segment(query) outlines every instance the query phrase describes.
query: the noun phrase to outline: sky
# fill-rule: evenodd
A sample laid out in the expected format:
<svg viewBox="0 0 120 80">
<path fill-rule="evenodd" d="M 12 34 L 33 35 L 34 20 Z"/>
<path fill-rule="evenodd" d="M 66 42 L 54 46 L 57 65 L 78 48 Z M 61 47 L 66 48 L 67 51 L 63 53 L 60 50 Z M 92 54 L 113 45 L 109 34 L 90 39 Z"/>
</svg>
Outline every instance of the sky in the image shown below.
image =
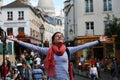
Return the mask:
<svg viewBox="0 0 120 80">
<path fill-rule="evenodd" d="M 55 7 L 56 15 L 60 15 L 60 10 L 62 10 L 64 6 L 64 1 L 66 0 L 53 0 L 54 5 Z M 38 2 L 38 0 L 30 0 L 30 1 L 34 7 L 35 6 L 36 6 Z M 12 2 L 16 0 L 4 0 L 4 5 Z"/>
</svg>

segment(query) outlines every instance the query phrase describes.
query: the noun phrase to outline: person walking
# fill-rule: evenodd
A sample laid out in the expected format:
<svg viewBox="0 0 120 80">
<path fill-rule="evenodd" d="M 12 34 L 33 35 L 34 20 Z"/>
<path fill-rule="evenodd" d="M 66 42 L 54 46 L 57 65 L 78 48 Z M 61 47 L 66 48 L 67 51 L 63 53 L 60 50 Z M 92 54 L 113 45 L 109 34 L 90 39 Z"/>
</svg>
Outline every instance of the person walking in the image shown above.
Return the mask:
<svg viewBox="0 0 120 80">
<path fill-rule="evenodd" d="M 22 80 L 32 80 L 31 75 L 32 77 L 31 71 L 28 65 L 28 62 L 23 62 L 22 65 Z"/>
<path fill-rule="evenodd" d="M 36 64 L 34 64 L 34 68 L 32 70 L 32 74 L 33 80 L 44 80 L 44 73 L 42 69 L 41 70 L 40 65 Z"/>
<path fill-rule="evenodd" d="M 100 74 L 101 70 L 101 64 L 99 59 L 97 59 L 96 62 L 96 64 L 95 64 L 97 68 L 98 76 L 99 80 L 101 78 Z"/>
<path fill-rule="evenodd" d="M 82 45 L 71 47 L 67 47 L 65 46 L 64 42 L 64 38 L 62 33 L 61 32 L 57 32 L 53 34 L 52 39 L 52 46 L 50 48 L 46 47 L 42 47 L 38 46 L 28 43 L 20 41 L 14 38 L 8 38 L 8 39 L 16 42 L 23 46 L 32 50 L 35 50 L 43 54 L 44 55 L 46 55 L 45 62 L 44 60 L 45 64 L 45 69 L 49 77 L 49 80 L 71 80 L 69 75 L 68 68 L 69 67 L 68 64 L 69 60 L 68 62 L 68 56 L 66 50 L 66 48 L 69 50 L 70 54 L 71 55 L 77 52 L 78 51 L 86 48 L 92 46 L 99 44 L 101 42 L 108 42 L 109 40 L 110 39 L 105 36 L 101 36 L 100 39 L 92 42 L 86 43 Z"/>
<path fill-rule="evenodd" d="M 85 64 L 85 59 L 82 54 L 79 61 L 79 69 L 82 71 L 84 71 L 85 66 L 84 62 Z"/>
<path fill-rule="evenodd" d="M 111 75 L 113 79 L 114 80 L 118 80 L 118 69 L 117 58 L 113 58 L 112 61 L 111 71 Z"/>
<path fill-rule="evenodd" d="M 97 80 L 98 78 L 98 74 L 97 67 L 93 64 L 92 63 L 90 70 L 90 72 L 91 80 Z"/>
<path fill-rule="evenodd" d="M 10 77 L 10 73 L 9 75 L 10 71 L 10 67 L 9 67 L 7 62 L 9 62 L 5 59 L 1 67 L 1 71 L 0 69 L 1 73 L 1 76 L 2 80 L 10 80 L 11 78 Z"/>
</svg>

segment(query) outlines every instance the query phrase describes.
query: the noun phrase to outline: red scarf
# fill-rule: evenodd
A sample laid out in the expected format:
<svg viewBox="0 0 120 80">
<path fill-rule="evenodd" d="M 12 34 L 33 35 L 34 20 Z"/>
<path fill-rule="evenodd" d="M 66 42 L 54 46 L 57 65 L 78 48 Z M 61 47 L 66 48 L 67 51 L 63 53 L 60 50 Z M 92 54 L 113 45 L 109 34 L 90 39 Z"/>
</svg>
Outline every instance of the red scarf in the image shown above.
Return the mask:
<svg viewBox="0 0 120 80">
<path fill-rule="evenodd" d="M 64 55 L 63 54 L 66 50 L 66 46 L 64 44 L 58 49 L 59 48 L 55 45 L 51 46 L 51 48 L 49 50 L 45 60 L 45 69 L 47 72 L 49 77 L 51 77 L 55 78 L 56 77 L 56 73 L 55 69 L 56 69 L 54 57 L 54 54 L 56 54 L 60 56 Z"/>
</svg>

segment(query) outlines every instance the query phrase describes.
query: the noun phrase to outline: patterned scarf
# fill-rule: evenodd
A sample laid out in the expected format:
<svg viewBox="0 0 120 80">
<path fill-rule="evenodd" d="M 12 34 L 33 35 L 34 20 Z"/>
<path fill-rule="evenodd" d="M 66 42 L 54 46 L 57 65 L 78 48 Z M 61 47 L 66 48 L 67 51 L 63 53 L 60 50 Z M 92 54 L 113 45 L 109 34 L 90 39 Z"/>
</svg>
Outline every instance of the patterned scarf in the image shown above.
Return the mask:
<svg viewBox="0 0 120 80">
<path fill-rule="evenodd" d="M 49 77 L 51 77 L 55 78 L 56 76 L 56 71 L 55 70 L 56 68 L 55 63 L 56 65 L 54 58 L 54 54 L 57 54 L 58 56 L 62 56 L 66 49 L 66 46 L 64 44 L 58 49 L 59 48 L 55 45 L 51 46 L 51 48 L 49 50 L 45 60 L 45 69 L 47 72 Z"/>
</svg>

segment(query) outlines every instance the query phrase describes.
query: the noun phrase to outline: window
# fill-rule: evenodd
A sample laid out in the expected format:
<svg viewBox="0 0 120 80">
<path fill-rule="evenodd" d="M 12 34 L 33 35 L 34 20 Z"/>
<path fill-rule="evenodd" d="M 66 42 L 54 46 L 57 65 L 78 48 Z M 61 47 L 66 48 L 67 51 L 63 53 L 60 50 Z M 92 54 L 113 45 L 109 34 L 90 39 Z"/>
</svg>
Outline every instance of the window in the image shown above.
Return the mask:
<svg viewBox="0 0 120 80">
<path fill-rule="evenodd" d="M 93 0 L 85 0 L 85 12 L 93 12 Z"/>
<path fill-rule="evenodd" d="M 7 34 L 8 36 L 13 35 L 13 28 L 7 28 Z"/>
<path fill-rule="evenodd" d="M 25 27 L 19 27 L 18 30 L 18 37 L 25 37 L 24 28 Z"/>
<path fill-rule="evenodd" d="M 104 21 L 104 23 L 105 29 L 104 27 L 105 30 L 109 28 L 108 24 L 109 26 L 109 22 L 108 21 Z"/>
<path fill-rule="evenodd" d="M 14 12 L 10 11 L 8 13 L 7 11 L 8 19 L 9 20 L 13 20 L 13 13 Z"/>
<path fill-rule="evenodd" d="M 12 50 L 13 45 L 12 42 L 8 42 L 6 45 L 6 54 L 12 54 L 13 51 Z M 3 54 L 3 43 L 0 43 L 0 54 Z"/>
<path fill-rule="evenodd" d="M 24 33 L 24 27 L 19 27 L 18 32 L 20 33 Z"/>
<path fill-rule="evenodd" d="M 94 35 L 94 22 L 86 22 L 86 35 Z"/>
<path fill-rule="evenodd" d="M 104 4 L 104 11 L 112 11 L 112 1 L 110 0 L 103 0 Z"/>
<path fill-rule="evenodd" d="M 62 26 L 62 22 L 59 18 L 57 21 L 57 25 Z"/>
<path fill-rule="evenodd" d="M 23 20 L 24 18 L 24 11 L 18 11 L 18 20 Z"/>
</svg>

